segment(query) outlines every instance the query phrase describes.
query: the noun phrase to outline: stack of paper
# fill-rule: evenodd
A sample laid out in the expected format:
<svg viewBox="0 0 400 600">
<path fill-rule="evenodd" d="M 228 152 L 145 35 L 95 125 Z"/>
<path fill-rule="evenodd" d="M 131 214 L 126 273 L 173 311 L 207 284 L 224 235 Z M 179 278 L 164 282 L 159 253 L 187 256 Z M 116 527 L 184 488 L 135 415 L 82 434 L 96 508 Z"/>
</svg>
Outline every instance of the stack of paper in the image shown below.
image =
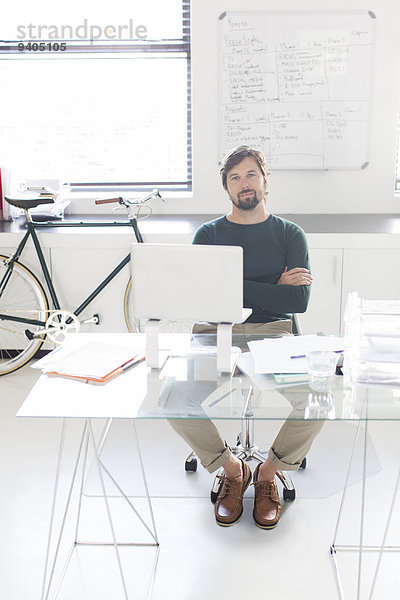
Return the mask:
<svg viewBox="0 0 400 600">
<path fill-rule="evenodd" d="M 400 386 L 400 301 L 372 301 L 359 298 L 356 292 L 349 294 L 345 312 L 345 333 L 346 351 L 344 369 L 346 383 L 355 383 Z"/>
<path fill-rule="evenodd" d="M 344 350 L 344 339 L 339 337 L 321 336 L 312 333 L 312 335 L 292 336 L 285 336 L 281 338 L 259 340 L 249 342 L 248 344 L 254 360 L 255 373 L 269 374 L 280 373 L 278 374 L 291 373 L 307 373 L 307 362 L 306 355 L 312 351 L 329 351 L 340 352 Z"/>
<path fill-rule="evenodd" d="M 39 368 L 47 375 L 64 377 L 86 383 L 103 384 L 140 363 L 144 361 L 144 350 L 142 341 L 134 348 L 90 341 L 80 347 L 71 349 L 67 345 L 57 349 L 33 365 L 35 369 Z"/>
</svg>

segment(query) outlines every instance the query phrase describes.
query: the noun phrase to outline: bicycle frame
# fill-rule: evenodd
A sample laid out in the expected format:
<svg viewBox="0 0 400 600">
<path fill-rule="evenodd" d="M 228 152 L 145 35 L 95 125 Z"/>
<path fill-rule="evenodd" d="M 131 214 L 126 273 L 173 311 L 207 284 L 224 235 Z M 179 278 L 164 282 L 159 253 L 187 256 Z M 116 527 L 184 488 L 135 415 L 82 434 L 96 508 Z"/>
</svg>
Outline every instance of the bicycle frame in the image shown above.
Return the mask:
<svg viewBox="0 0 400 600">
<path fill-rule="evenodd" d="M 29 238 L 32 238 L 35 249 L 48 290 L 55 310 L 60 310 L 61 308 L 42 249 L 36 230 L 39 228 L 56 228 L 73 227 L 77 228 L 90 227 L 124 227 L 129 226 L 133 228 L 137 242 L 143 244 L 143 239 L 139 230 L 136 215 L 130 216 L 128 221 L 87 222 L 82 221 L 72 222 L 72 221 L 40 223 L 33 222 L 28 209 L 24 209 L 27 223 L 27 230 L 14 253 L 8 260 L 8 264 L 9 268 L 3 277 L 0 283 L 0 297 L 3 292 L 11 275 L 14 262 L 18 261 L 24 249 Z M 72 313 L 77 317 L 99 294 L 130 261 L 130 254 L 128 254 Z M 18 322 L 28 325 L 36 325 L 45 326 L 45 321 L 29 318 L 0 314 L 0 319 Z"/>
</svg>

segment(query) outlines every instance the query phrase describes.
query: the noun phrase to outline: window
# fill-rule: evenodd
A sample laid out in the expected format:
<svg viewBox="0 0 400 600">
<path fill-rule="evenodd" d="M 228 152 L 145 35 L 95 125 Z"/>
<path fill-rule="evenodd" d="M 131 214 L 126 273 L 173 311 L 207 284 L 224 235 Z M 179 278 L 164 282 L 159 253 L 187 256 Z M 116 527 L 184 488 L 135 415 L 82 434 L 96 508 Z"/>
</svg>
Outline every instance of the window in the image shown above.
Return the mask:
<svg viewBox="0 0 400 600">
<path fill-rule="evenodd" d="M 30 16 L 22 22 L 15 21 L 10 30 L 19 34 L 12 39 L 0 45 L 0 76 L 2 83 L 0 130 L 0 164 L 22 173 L 24 178 L 57 177 L 77 188 L 96 189 L 120 186 L 127 188 L 147 188 L 151 186 L 176 190 L 191 190 L 190 0 L 154 0 L 133 18 L 122 11 L 114 10 L 108 15 L 98 14 L 98 4 L 92 6 L 93 19 L 68 17 L 65 21 L 62 14 L 52 18 Z M 6 35 L 2 24 L 1 35 Z"/>
</svg>

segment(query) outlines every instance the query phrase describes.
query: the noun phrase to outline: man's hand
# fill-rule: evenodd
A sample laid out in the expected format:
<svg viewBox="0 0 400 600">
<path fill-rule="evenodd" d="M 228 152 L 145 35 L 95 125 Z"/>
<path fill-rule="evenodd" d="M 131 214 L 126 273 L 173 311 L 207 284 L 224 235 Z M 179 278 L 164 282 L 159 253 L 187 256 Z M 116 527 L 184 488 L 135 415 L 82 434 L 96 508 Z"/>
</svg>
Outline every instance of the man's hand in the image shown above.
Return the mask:
<svg viewBox="0 0 400 600">
<path fill-rule="evenodd" d="M 293 269 L 288 270 L 286 266 L 284 271 L 278 281 L 276 285 L 288 285 L 297 286 L 306 285 L 310 285 L 313 279 L 308 269 L 299 267 L 291 268 Z"/>
</svg>

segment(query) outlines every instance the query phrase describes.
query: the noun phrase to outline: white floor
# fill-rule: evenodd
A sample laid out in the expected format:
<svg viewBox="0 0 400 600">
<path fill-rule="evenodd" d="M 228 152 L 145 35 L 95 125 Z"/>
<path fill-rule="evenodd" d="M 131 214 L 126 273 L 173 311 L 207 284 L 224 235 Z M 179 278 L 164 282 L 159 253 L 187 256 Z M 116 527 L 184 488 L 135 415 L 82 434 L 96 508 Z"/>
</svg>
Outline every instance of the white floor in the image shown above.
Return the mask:
<svg viewBox="0 0 400 600">
<path fill-rule="evenodd" d="M 137 424 L 154 511 L 160 547 L 152 600 L 185 600 L 246 598 L 315 599 L 333 600 L 339 597 L 330 551 L 355 425 L 347 423 L 327 423 L 308 456 L 308 469 L 293 475 L 297 491 L 297 501 L 285 504 L 282 518 L 276 529 L 268 531 L 259 530 L 252 522 L 252 489 L 246 492 L 244 513 L 239 523 L 229 529 L 215 525 L 209 494 L 213 478 L 201 468 L 194 474 L 184 473 L 183 465 L 188 449 L 165 421 L 143 422 Z M 14 416 L 37 377 L 37 373 L 28 367 L 0 379 L 0 598 L 10 600 L 40 599 L 40 594 L 61 424 L 60 420 L 18 419 Z M 370 429 L 367 493 L 371 500 L 367 506 L 367 543 L 380 544 L 400 460 L 399 423 L 372 423 Z M 113 548 L 79 547 L 72 559 L 59 593 L 61 600 L 124 599 Z M 118 477 L 144 515 L 148 516 L 143 486 L 138 476 L 136 452 L 130 442 L 129 424 L 118 422 L 104 450 L 104 460 Z M 125 548 L 120 551 L 130 598 L 146 599 L 156 554 L 154 547 Z M 109 535 L 98 495 L 99 485 L 93 465 L 89 469 L 80 536 Z M 360 508 L 360 445 L 356 460 L 337 543 L 357 543 Z M 399 597 L 400 579 L 397 553 L 385 553 L 373 596 L 377 600 Z M 109 501 L 116 519 L 118 539 L 150 541 L 149 536 L 117 498 Z M 338 555 L 346 599 L 356 599 L 358 555 L 347 551 Z M 67 482 L 81 426 L 80 421 L 72 421 L 67 428 L 65 461 L 62 469 L 61 492 Z M 377 553 L 367 553 L 363 559 L 361 599 L 367 597 Z M 260 423 L 256 425 L 256 437 L 271 441 L 278 424 Z M 399 506 L 387 542 L 400 544 Z M 226 438 L 234 442 L 237 425 L 231 422 L 219 424 Z"/>
</svg>

